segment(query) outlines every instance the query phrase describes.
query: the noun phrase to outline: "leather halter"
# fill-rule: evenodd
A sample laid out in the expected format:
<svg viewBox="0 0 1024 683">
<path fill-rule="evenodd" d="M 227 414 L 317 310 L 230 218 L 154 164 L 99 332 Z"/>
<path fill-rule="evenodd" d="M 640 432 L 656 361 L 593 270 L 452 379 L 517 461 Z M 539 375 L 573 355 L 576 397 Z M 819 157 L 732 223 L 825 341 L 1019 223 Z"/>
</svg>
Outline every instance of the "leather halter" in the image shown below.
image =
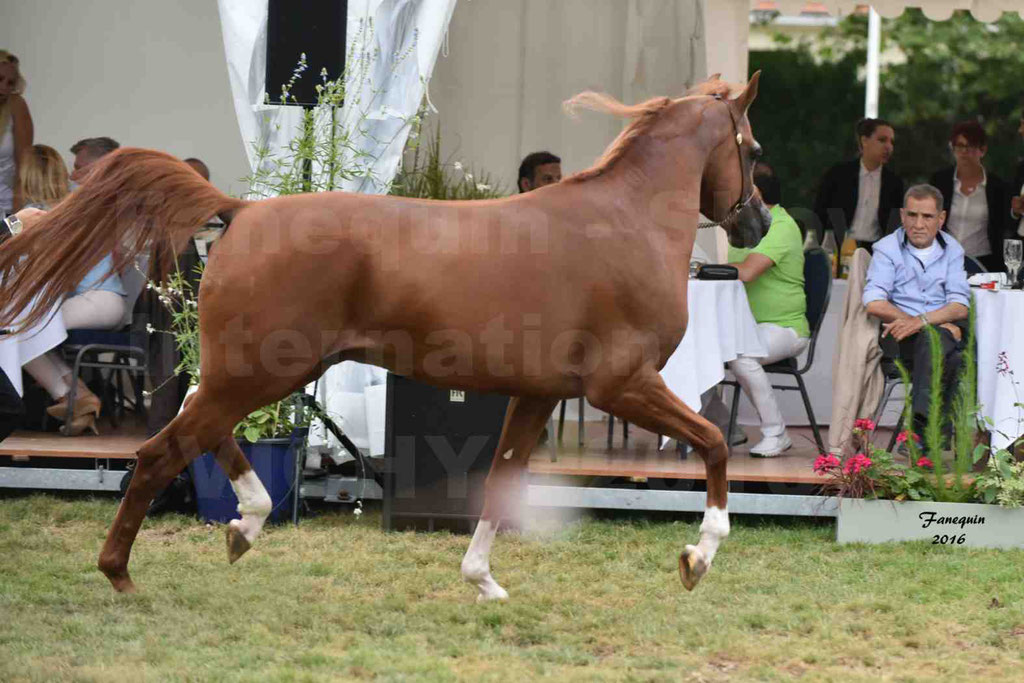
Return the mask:
<svg viewBox="0 0 1024 683">
<path fill-rule="evenodd" d="M 734 112 L 722 96 L 715 94 L 713 98 L 726 104 L 731 120 L 738 157 L 738 161 L 740 165 L 742 182 L 740 197 L 725 218 L 720 221 L 706 221 L 698 223 L 698 229 L 710 227 L 717 227 L 726 224 L 735 219 L 738 214 L 753 200 L 755 193 L 752 185 L 747 193 L 748 175 L 745 171 L 741 145 L 743 141 L 742 135 L 738 130 L 738 122 Z M 743 198 L 746 191 L 746 198 Z"/>
</svg>

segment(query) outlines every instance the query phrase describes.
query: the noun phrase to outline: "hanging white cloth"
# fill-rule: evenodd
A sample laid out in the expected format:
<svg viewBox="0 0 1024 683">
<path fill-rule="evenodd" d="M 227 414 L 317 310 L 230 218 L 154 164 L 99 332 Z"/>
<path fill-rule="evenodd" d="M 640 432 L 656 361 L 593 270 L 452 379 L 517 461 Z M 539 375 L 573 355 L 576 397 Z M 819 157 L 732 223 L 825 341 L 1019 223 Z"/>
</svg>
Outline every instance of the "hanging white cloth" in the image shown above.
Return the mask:
<svg viewBox="0 0 1024 683">
<path fill-rule="evenodd" d="M 374 194 L 386 193 L 397 170 L 410 128 L 409 123 L 421 104 L 457 0 L 348 0 L 346 56 L 355 64 L 347 64 L 346 99 L 338 117 L 348 136 L 348 144 L 357 149 L 362 172 L 339 183 L 342 190 Z M 303 108 L 278 104 L 280 92 L 267 93 L 266 63 L 268 0 L 217 0 L 231 88 L 241 135 L 253 172 L 261 157 L 256 151 L 262 146 L 266 159 L 283 158 L 302 121 Z M 376 455 L 383 454 L 383 385 L 386 373 L 379 368 L 348 362 L 330 368 L 320 382 L 319 401 L 356 444 Z M 325 445 L 336 452 L 341 446 L 321 425 L 314 425 L 310 439 L 311 445 Z M 306 73 L 303 77 L 320 79 L 319 74 Z M 318 118 L 331 112 L 317 112 Z"/>
</svg>

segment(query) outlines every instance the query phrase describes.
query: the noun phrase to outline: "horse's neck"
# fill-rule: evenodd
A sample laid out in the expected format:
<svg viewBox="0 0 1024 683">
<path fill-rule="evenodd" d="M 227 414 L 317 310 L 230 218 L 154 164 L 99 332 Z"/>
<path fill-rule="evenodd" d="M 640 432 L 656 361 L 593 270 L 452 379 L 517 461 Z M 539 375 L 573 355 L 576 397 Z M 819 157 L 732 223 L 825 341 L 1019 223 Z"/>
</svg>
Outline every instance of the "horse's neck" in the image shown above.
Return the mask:
<svg viewBox="0 0 1024 683">
<path fill-rule="evenodd" d="M 610 197 L 626 197 L 634 211 L 633 229 L 639 228 L 649 235 L 651 240 L 676 256 L 688 259 L 693 250 L 700 213 L 700 199 L 701 177 L 708 153 L 692 141 L 678 140 L 647 145 L 624 157 L 608 175 L 603 192 Z"/>
</svg>

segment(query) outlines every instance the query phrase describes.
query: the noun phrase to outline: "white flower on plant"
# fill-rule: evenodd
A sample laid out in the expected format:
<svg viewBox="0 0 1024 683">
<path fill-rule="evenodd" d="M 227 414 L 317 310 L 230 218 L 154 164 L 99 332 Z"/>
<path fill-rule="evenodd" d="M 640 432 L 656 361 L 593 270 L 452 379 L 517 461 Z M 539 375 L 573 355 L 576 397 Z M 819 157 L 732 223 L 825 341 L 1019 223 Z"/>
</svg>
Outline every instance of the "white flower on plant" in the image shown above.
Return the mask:
<svg viewBox="0 0 1024 683">
<path fill-rule="evenodd" d="M 157 331 L 156 330 L 155 328 L 152 324 L 148 323 L 147 322 L 146 329 L 146 330 L 148 334 L 152 334 Z"/>
<path fill-rule="evenodd" d="M 469 173 L 465 173 L 465 179 L 468 183 L 473 181 L 473 175 Z"/>
<path fill-rule="evenodd" d="M 461 162 L 459 161 L 455 161 L 453 165 L 453 166 L 457 171 L 461 171 L 463 170 L 463 166 Z"/>
<path fill-rule="evenodd" d="M 476 186 L 477 191 L 482 192 L 486 192 L 491 190 L 491 186 L 487 184 L 482 183 L 478 183 Z"/>
</svg>

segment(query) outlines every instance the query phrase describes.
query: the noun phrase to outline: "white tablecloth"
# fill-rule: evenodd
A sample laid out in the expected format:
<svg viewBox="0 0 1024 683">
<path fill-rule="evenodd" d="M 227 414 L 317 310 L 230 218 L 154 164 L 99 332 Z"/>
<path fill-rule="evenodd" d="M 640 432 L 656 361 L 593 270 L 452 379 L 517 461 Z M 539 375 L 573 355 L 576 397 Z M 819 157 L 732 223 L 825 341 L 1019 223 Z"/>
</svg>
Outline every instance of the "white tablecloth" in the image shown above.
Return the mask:
<svg viewBox="0 0 1024 683">
<path fill-rule="evenodd" d="M 972 289 L 975 295 L 976 314 L 978 398 L 983 416 L 993 421 L 991 446 L 1003 449 L 1024 433 L 1024 410 L 1014 404 L 1024 402 L 1024 343 L 1024 291 L 991 291 Z"/>
<path fill-rule="evenodd" d="M 818 336 L 812 365 L 804 379 L 817 423 L 822 427 L 827 426 L 831 418 L 832 406 L 832 368 L 833 358 L 837 350 L 840 318 L 848 288 L 848 280 L 834 278 L 829 302 Z M 776 397 L 785 422 L 788 426 L 805 426 L 810 424 L 799 391 L 776 391 Z M 903 406 L 901 389 L 897 389 L 893 394 L 880 422 L 887 426 L 895 425 Z M 759 420 L 752 406 L 744 394 L 740 404 L 738 422 L 747 425 L 759 425 Z M 780 385 L 796 385 L 792 379 L 779 375 L 770 378 Z M 799 367 L 803 366 L 809 352 L 805 351 L 798 358 Z M 731 400 L 731 396 L 726 395 L 725 400 Z"/>
<path fill-rule="evenodd" d="M 63 318 L 58 309 L 54 308 L 54 312 L 32 327 L 17 334 L 0 336 L 0 367 L 8 377 L 20 396 L 23 392 L 22 366 L 63 342 L 67 336 Z"/>
<path fill-rule="evenodd" d="M 682 401 L 695 410 L 701 407 L 701 394 L 718 384 L 725 376 L 725 364 L 742 354 L 763 357 L 768 353 L 758 333 L 756 322 L 751 312 L 743 284 L 738 281 L 712 281 L 690 280 L 688 291 L 689 322 L 686 334 L 660 373 L 667 385 Z"/>
</svg>

